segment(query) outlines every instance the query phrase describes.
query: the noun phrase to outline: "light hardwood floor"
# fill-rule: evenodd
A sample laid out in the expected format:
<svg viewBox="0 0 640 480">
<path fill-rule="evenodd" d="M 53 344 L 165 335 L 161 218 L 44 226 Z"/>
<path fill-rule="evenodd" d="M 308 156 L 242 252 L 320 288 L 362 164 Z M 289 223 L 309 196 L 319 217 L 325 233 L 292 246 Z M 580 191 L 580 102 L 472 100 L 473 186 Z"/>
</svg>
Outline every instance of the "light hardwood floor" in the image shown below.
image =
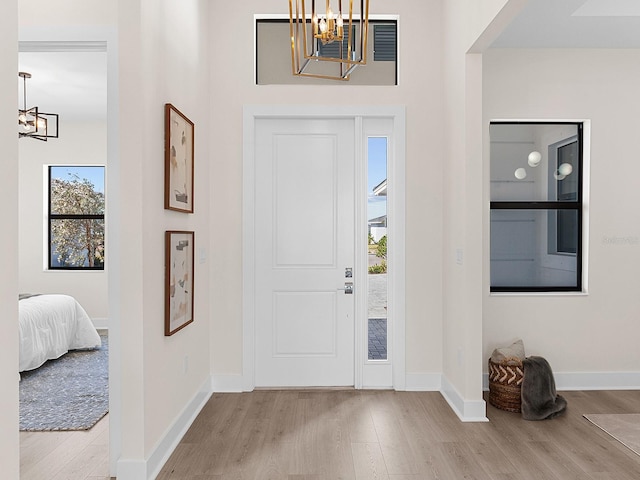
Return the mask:
<svg viewBox="0 0 640 480">
<path fill-rule="evenodd" d="M 102 419 L 91 429 L 87 431 L 55 432 L 20 432 L 20 480 L 109 480 L 108 453 L 109 436 L 107 415 Z"/>
<path fill-rule="evenodd" d="M 567 392 L 568 410 L 564 416 L 547 421 L 533 422 L 522 420 L 519 414 L 504 412 L 488 406 L 489 423 L 461 423 L 439 393 L 360 391 L 258 391 L 248 394 L 217 394 L 212 397 L 165 466 L 157 480 L 278 479 L 294 480 L 355 479 L 371 480 L 378 479 L 479 479 L 511 480 L 532 479 L 608 479 L 625 480 L 640 479 L 640 458 L 581 417 L 585 413 L 623 413 L 640 412 L 640 392 Z"/>
<path fill-rule="evenodd" d="M 640 457 L 583 418 L 584 413 L 640 413 L 640 391 L 563 392 L 569 403 L 568 411 L 559 418 L 538 422 L 525 421 L 518 415 L 486 406 L 490 423 L 461 423 L 439 393 L 374 391 L 306 391 L 284 390 L 234 394 L 214 394 L 161 471 L 158 480 L 224 480 L 261 479 L 306 480 L 353 479 L 498 480 L 551 479 L 636 480 L 640 478 Z M 21 433 L 23 479 L 42 479 L 105 480 L 107 459 L 104 435 L 108 427 L 104 420 L 89 432 Z M 95 462 L 97 470 L 90 472 L 84 466 Z"/>
</svg>

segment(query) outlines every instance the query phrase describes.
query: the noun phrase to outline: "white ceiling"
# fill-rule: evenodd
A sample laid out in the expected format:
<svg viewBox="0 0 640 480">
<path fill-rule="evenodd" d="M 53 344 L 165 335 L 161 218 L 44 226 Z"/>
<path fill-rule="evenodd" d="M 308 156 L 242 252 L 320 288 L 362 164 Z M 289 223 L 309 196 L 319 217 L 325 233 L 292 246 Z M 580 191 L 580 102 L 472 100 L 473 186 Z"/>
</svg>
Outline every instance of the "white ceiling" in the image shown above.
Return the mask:
<svg viewBox="0 0 640 480">
<path fill-rule="evenodd" d="M 640 48 L 640 0 L 530 0 L 520 13 L 493 43 L 492 48 Z M 60 114 L 60 123 L 105 119 L 107 104 L 107 68 L 106 45 L 32 44 L 20 42 L 19 70 L 31 73 L 33 77 L 27 81 L 27 107 L 38 106 L 41 111 Z M 22 86 L 20 82 L 19 87 L 19 106 L 22 106 Z"/>
<path fill-rule="evenodd" d="M 29 72 L 33 76 L 26 81 L 27 87 L 27 109 L 36 106 L 43 112 L 60 114 L 61 130 L 65 122 L 92 121 L 106 119 L 107 99 L 107 55 L 105 51 L 93 52 L 82 51 L 28 52 L 21 51 L 19 55 L 19 71 Z M 17 77 L 18 85 L 18 107 L 23 108 L 23 80 Z"/>
<path fill-rule="evenodd" d="M 495 41 L 492 46 L 496 48 L 640 48 L 640 0 L 530 0 L 520 13 Z"/>
</svg>

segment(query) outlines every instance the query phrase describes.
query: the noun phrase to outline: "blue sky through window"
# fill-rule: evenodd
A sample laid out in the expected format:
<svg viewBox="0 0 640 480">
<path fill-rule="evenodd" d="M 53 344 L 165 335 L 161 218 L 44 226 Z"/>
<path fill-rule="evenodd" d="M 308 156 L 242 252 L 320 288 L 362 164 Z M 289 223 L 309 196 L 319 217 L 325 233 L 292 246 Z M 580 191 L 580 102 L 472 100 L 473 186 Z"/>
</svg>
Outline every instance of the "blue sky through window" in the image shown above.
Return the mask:
<svg viewBox="0 0 640 480">
<path fill-rule="evenodd" d="M 104 193 L 104 166 L 51 166 L 51 175 L 52 179 L 72 180 L 74 174 L 77 174 L 80 180 L 87 179 L 94 185 L 95 191 Z"/>
<path fill-rule="evenodd" d="M 387 178 L 387 147 L 388 141 L 387 137 L 368 137 L 368 219 L 376 218 L 387 213 L 386 202 L 386 196 L 373 196 L 373 189 Z"/>
</svg>

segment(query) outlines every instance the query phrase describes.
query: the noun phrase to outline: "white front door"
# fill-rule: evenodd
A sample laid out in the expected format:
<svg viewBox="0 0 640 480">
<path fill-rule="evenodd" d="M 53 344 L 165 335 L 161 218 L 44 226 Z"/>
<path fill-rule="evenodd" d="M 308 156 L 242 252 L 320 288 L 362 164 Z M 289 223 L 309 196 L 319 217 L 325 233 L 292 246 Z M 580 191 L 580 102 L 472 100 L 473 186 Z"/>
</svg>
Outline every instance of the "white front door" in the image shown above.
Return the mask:
<svg viewBox="0 0 640 480">
<path fill-rule="evenodd" d="M 355 119 L 273 119 L 256 119 L 255 131 L 255 385 L 264 387 L 297 386 L 354 386 L 354 295 L 345 292 L 345 283 L 356 281 L 345 273 L 354 266 L 354 207 Z"/>
</svg>

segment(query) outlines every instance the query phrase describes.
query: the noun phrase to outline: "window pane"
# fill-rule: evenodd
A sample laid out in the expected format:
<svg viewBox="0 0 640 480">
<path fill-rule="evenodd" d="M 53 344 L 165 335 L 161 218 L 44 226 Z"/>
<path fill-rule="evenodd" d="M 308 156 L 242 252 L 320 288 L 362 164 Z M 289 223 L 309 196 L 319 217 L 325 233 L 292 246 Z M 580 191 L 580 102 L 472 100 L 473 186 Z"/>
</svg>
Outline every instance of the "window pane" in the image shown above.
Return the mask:
<svg viewBox="0 0 640 480">
<path fill-rule="evenodd" d="M 104 183 L 104 166 L 49 166 L 49 197 L 50 201 L 49 222 L 49 249 L 50 253 L 49 268 L 54 269 L 77 268 L 87 268 L 104 269 L 104 216 L 105 206 Z"/>
<path fill-rule="evenodd" d="M 104 268 L 104 227 L 105 223 L 103 219 L 54 219 L 50 221 L 51 229 L 51 268 Z"/>
<path fill-rule="evenodd" d="M 104 167 L 100 166 L 50 166 L 50 188 L 51 214 L 66 215 L 91 215 L 104 214 L 105 201 L 104 194 Z"/>
<path fill-rule="evenodd" d="M 491 287 L 577 287 L 577 279 L 576 254 L 561 253 L 565 251 L 577 252 L 578 244 L 577 226 L 579 213 L 575 210 L 491 210 Z M 560 241 L 559 230 L 561 223 L 564 232 Z"/>
<path fill-rule="evenodd" d="M 286 84 L 319 85 L 335 85 L 337 81 L 318 78 L 294 76 L 292 72 L 291 57 L 291 36 L 289 20 L 257 19 L 256 24 L 256 85 L 282 85 Z M 397 37 L 396 20 L 370 20 L 369 25 L 367 43 L 367 65 L 356 68 L 351 75 L 348 85 L 397 85 L 397 71 L 398 63 L 395 58 L 390 59 L 391 40 L 387 39 L 384 49 L 387 53 L 381 62 L 379 54 L 374 52 L 374 43 L 380 44 L 380 40 L 374 39 L 377 34 L 375 27 L 382 25 L 387 27 L 387 35 L 390 27 Z M 315 74 L 336 75 L 339 71 L 339 62 L 313 61 L 308 67 L 307 72 Z M 320 47 L 325 56 L 338 57 L 338 43 L 334 42 Z M 354 26 L 357 37 L 359 37 L 359 25 L 354 19 Z M 344 45 L 345 55 L 347 51 L 347 41 Z M 312 45 L 308 44 L 309 50 Z"/>
<path fill-rule="evenodd" d="M 368 282 L 368 360 L 387 360 L 388 337 L 387 332 L 387 236 L 387 147 L 388 139 L 384 137 L 369 137 L 367 146 L 368 160 L 368 262 L 369 269 Z"/>
<path fill-rule="evenodd" d="M 396 24 L 390 24 L 388 25 L 373 25 L 374 33 L 374 61 L 396 61 L 397 41 Z"/>
<path fill-rule="evenodd" d="M 578 201 L 577 195 L 580 163 L 579 161 L 578 128 L 577 124 L 490 124 L 490 135 L 491 201 Z"/>
<path fill-rule="evenodd" d="M 349 34 L 349 30 L 345 29 L 344 37 L 342 42 L 336 41 L 330 43 L 324 44 L 320 41 L 317 41 L 318 49 L 321 56 L 332 58 L 338 58 L 349 59 L 349 42 L 351 42 L 351 47 L 352 51 L 355 51 L 355 41 L 357 37 L 357 27 L 353 25 L 353 31 L 351 35 Z M 342 44 L 342 52 L 340 49 L 340 44 Z"/>
</svg>

